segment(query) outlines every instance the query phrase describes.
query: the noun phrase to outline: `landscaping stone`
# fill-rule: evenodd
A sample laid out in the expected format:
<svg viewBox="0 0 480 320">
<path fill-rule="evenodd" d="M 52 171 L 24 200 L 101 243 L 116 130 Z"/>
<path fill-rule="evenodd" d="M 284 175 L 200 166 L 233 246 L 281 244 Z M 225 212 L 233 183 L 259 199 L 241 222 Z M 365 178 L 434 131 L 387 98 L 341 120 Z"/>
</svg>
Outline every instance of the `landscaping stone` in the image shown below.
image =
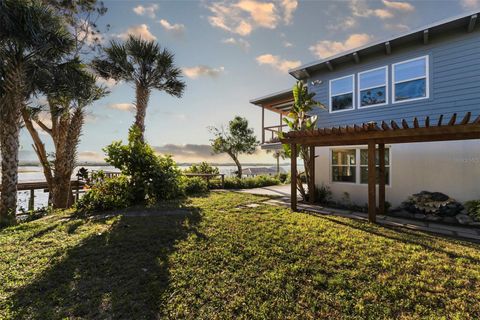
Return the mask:
<svg viewBox="0 0 480 320">
<path fill-rule="evenodd" d="M 253 203 L 245 205 L 245 207 L 250 208 L 256 208 L 260 206 L 261 205 L 256 203 Z"/>
<path fill-rule="evenodd" d="M 415 215 L 414 213 L 414 218 L 419 219 L 425 219 L 426 217 L 426 215 L 425 214 L 417 213 Z"/>
<path fill-rule="evenodd" d="M 456 217 L 457 221 L 461 224 L 469 224 L 473 222 L 473 220 L 469 215 L 465 214 L 458 214 Z"/>
<path fill-rule="evenodd" d="M 445 217 L 451 217 L 455 216 L 460 213 L 464 208 L 460 203 L 446 195 L 439 192 L 435 192 L 424 191 L 413 195 L 406 201 L 402 204 L 402 208 L 407 211 L 414 214 L 418 214 L 435 215 Z"/>
</svg>

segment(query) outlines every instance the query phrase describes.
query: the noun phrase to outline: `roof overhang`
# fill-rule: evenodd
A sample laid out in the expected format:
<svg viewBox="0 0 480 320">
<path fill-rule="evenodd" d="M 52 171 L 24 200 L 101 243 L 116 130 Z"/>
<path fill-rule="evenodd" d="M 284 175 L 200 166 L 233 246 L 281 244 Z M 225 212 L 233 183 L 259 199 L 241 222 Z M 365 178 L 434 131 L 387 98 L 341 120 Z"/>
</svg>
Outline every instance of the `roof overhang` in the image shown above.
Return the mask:
<svg viewBox="0 0 480 320">
<path fill-rule="evenodd" d="M 302 80 L 308 78 L 313 72 L 326 71 L 324 72 L 333 71 L 335 67 L 344 63 L 353 61 L 358 64 L 363 57 L 379 52 L 383 52 L 389 55 L 396 47 L 400 47 L 408 43 L 415 42 L 428 44 L 429 40 L 436 36 L 451 30 L 458 29 L 463 29 L 467 32 L 472 32 L 478 24 L 478 17 L 480 13 L 478 10 L 467 14 L 464 14 L 440 21 L 394 37 L 392 37 L 368 44 L 364 46 L 340 53 L 325 59 L 312 62 L 290 70 L 289 73 L 298 80 Z"/>
<path fill-rule="evenodd" d="M 288 89 L 282 91 L 265 96 L 258 98 L 250 100 L 250 103 L 265 108 L 269 110 L 280 114 L 287 115 L 292 107 L 294 99 L 293 96 L 292 89 Z"/>
</svg>

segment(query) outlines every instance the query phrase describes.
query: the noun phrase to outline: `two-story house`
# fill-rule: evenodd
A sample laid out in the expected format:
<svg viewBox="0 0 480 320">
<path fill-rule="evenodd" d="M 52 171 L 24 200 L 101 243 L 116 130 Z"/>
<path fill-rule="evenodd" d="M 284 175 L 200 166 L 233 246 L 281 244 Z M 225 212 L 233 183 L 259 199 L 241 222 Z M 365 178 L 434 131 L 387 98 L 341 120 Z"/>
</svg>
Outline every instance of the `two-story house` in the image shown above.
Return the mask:
<svg viewBox="0 0 480 320">
<path fill-rule="evenodd" d="M 327 106 L 326 110 L 316 109 L 313 113 L 318 115 L 318 128 L 329 128 L 370 122 L 395 121 L 400 124 L 404 118 L 410 121 L 415 118 L 437 123 L 441 115 L 448 119 L 455 113 L 462 115 L 470 111 L 473 117 L 480 116 L 480 15 L 476 12 L 436 23 L 399 36 L 377 42 L 290 70 L 292 76 L 307 83 L 310 91 L 316 93 L 315 99 Z M 480 135 L 477 140 L 411 143 L 386 145 L 386 199 L 396 206 L 413 194 L 425 190 L 443 192 L 460 201 L 480 199 Z M 315 147 L 315 185 L 328 185 L 338 200 L 348 194 L 352 202 L 363 204 L 367 202 L 367 146 L 345 146 Z M 280 119 L 287 114 L 293 99 L 290 90 L 284 91 L 250 101 L 262 108 L 262 116 L 266 110 L 278 113 Z M 280 126 L 264 127 L 262 135 L 263 148 L 278 148 L 278 140 L 269 141 L 271 133 L 286 129 Z"/>
</svg>

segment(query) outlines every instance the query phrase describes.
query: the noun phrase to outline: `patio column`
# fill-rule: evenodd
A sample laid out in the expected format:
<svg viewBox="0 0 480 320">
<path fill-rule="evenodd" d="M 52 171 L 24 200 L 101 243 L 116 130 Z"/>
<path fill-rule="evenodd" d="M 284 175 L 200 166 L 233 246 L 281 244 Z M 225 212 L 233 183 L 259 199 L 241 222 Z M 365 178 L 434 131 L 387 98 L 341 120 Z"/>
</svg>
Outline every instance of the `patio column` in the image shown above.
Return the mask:
<svg viewBox="0 0 480 320">
<path fill-rule="evenodd" d="M 384 215 L 385 213 L 385 188 L 386 182 L 385 171 L 386 173 L 385 166 L 385 144 L 383 143 L 379 143 L 378 145 L 379 157 L 379 214 Z"/>
<path fill-rule="evenodd" d="M 262 107 L 262 142 L 264 145 L 265 141 L 265 109 L 266 108 Z"/>
<path fill-rule="evenodd" d="M 293 211 L 297 211 L 297 158 L 297 146 L 294 142 L 292 145 L 291 143 L 291 210 Z"/>
<path fill-rule="evenodd" d="M 315 201 L 316 192 L 315 185 L 315 147 L 310 145 L 309 149 L 309 153 L 310 159 L 309 158 L 310 168 L 310 179 L 308 187 L 309 189 L 309 201 L 312 205 Z"/>
<path fill-rule="evenodd" d="M 368 144 L 368 218 L 369 222 L 376 223 L 376 145 L 374 141 L 370 141 Z"/>
</svg>

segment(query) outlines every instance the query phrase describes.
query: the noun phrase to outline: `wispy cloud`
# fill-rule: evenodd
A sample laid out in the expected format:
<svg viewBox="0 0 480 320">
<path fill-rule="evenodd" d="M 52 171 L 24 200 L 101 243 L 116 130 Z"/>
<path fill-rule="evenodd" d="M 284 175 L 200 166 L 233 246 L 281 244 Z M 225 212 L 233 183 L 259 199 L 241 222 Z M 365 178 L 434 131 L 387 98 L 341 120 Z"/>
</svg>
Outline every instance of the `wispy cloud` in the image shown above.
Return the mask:
<svg viewBox="0 0 480 320">
<path fill-rule="evenodd" d="M 387 7 L 395 10 L 406 11 L 414 11 L 415 9 L 415 7 L 411 4 L 407 2 L 396 1 L 382 0 L 383 4 Z"/>
<path fill-rule="evenodd" d="M 107 79 L 105 79 L 101 77 L 97 77 L 96 82 L 97 85 L 104 86 L 108 88 L 113 88 L 117 83 L 118 82 L 111 78 Z"/>
<path fill-rule="evenodd" d="M 297 60 L 290 60 L 282 59 L 280 56 L 276 55 L 269 54 L 265 54 L 257 57 L 256 60 L 259 65 L 267 65 L 279 71 L 284 72 L 288 72 L 289 69 L 295 68 L 301 65 L 301 61 Z"/>
<path fill-rule="evenodd" d="M 406 25 L 401 23 L 396 23 L 398 24 L 385 24 L 385 28 L 388 30 L 390 30 L 398 32 L 405 32 L 410 30 L 410 27 Z"/>
<path fill-rule="evenodd" d="M 78 153 L 78 160 L 83 161 L 88 161 L 103 162 L 105 158 L 106 157 L 102 154 L 98 152 L 94 151 L 82 151 Z"/>
<path fill-rule="evenodd" d="M 148 41 L 156 40 L 157 39 L 150 31 L 148 25 L 144 24 L 140 24 L 142 25 L 133 26 L 129 27 L 126 31 L 120 34 L 117 34 L 116 37 L 125 40 L 127 39 L 129 35 L 132 35 L 140 37 Z"/>
<path fill-rule="evenodd" d="M 282 20 L 286 24 L 292 23 L 293 14 L 296 9 L 298 4 L 296 0 L 284 0 L 280 2 L 263 2 L 255 0 L 240 0 L 235 2 L 224 2 L 226 1 L 212 3 L 207 6 L 212 15 L 208 17 L 208 21 L 213 26 L 243 36 L 249 35 L 254 29 L 259 28 L 275 29 Z"/>
<path fill-rule="evenodd" d="M 135 110 L 135 106 L 131 103 L 112 103 L 107 105 L 108 108 L 116 110 L 132 112 Z"/>
<path fill-rule="evenodd" d="M 480 8 L 480 0 L 461 0 L 461 4 L 463 8 L 471 10 L 475 9 Z"/>
<path fill-rule="evenodd" d="M 231 37 L 222 40 L 222 43 L 233 45 L 240 47 L 242 50 L 247 51 L 250 47 L 250 43 L 246 40 L 242 38 L 235 38 Z"/>
<path fill-rule="evenodd" d="M 346 51 L 354 48 L 362 46 L 373 40 L 370 35 L 363 33 L 359 34 L 353 34 L 349 36 L 346 40 L 342 42 L 336 41 L 331 41 L 325 40 L 317 42 L 315 45 L 310 46 L 309 50 L 318 58 L 322 59 L 327 57 L 332 56 L 340 52 Z"/>
<path fill-rule="evenodd" d="M 138 15 L 144 16 L 143 15 L 147 16 L 151 18 L 155 18 L 156 14 L 156 10 L 157 11 L 159 7 L 157 4 L 154 4 L 146 6 L 140 5 L 139 5 L 133 8 L 133 11 Z"/>
<path fill-rule="evenodd" d="M 204 65 L 197 65 L 199 66 L 187 67 L 183 68 L 183 72 L 187 77 L 192 79 L 196 79 L 202 76 L 206 76 L 208 77 L 215 78 L 222 74 L 224 71 L 224 67 L 222 66 L 217 68 L 211 67 Z"/>
<path fill-rule="evenodd" d="M 183 36 L 183 35 L 186 29 L 184 24 L 173 24 L 166 20 L 167 19 L 162 19 L 158 21 L 161 26 L 162 26 L 164 30 L 171 33 L 176 36 Z"/>
</svg>

